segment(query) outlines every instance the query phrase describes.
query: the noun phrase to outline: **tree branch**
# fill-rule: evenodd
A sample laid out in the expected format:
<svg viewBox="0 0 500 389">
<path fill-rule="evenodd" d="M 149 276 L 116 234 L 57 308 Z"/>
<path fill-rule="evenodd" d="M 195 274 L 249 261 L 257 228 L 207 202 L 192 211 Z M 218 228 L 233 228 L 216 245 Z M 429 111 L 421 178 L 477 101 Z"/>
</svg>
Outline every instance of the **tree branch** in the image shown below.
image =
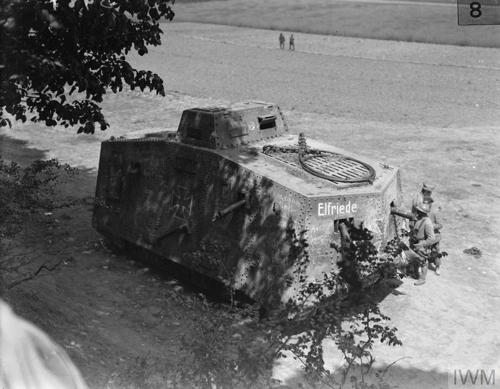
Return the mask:
<svg viewBox="0 0 500 389">
<path fill-rule="evenodd" d="M 49 266 L 45 263 L 40 266 L 35 272 L 29 274 L 23 278 L 15 281 L 11 283 L 6 286 L 6 289 L 10 289 L 9 290 L 22 283 L 32 279 L 36 277 L 43 269 L 45 269 L 49 271 L 53 271 L 63 263 L 64 259 L 60 259 L 59 261 L 52 266 Z"/>
</svg>

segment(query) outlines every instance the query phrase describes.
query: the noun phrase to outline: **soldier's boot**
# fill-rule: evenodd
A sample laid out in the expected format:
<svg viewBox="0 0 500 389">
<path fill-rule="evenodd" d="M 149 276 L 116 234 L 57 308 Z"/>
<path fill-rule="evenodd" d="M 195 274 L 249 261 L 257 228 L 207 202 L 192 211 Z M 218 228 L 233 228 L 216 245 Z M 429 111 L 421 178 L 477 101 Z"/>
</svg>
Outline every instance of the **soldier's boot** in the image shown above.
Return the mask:
<svg viewBox="0 0 500 389">
<path fill-rule="evenodd" d="M 441 262 L 441 258 L 436 258 L 435 263 L 435 274 L 439 276 L 440 274 L 440 268 Z"/>
<path fill-rule="evenodd" d="M 426 264 L 420 268 L 419 271 L 419 278 L 414 284 L 415 286 L 419 286 L 425 284 L 426 280 L 427 268 L 427 264 Z"/>
</svg>

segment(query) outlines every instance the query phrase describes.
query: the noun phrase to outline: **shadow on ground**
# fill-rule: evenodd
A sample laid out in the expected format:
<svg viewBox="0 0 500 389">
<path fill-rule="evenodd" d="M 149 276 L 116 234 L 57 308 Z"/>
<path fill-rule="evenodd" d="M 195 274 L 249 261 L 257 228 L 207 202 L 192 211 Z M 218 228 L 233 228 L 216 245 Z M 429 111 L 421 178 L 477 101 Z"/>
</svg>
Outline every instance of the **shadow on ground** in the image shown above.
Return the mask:
<svg viewBox="0 0 500 389">
<path fill-rule="evenodd" d="M 20 164 L 25 165 L 37 159 L 43 159 L 45 155 L 45 151 L 27 147 L 27 142 L 25 141 L 14 139 L 4 135 L 0 135 L 0 157 L 6 160 L 15 161 Z"/>
<path fill-rule="evenodd" d="M 447 389 L 453 386 L 453 378 L 449 381 L 448 373 L 435 370 L 426 371 L 417 368 L 405 367 L 400 367 L 395 364 L 391 366 L 378 366 L 370 371 L 364 378 L 366 383 L 373 386 L 369 386 L 369 388 L 377 389 L 381 388 L 386 389 Z M 282 382 L 281 389 L 290 388 L 298 388 L 309 387 L 304 381 L 303 377 L 292 376 Z M 361 381 L 359 371 L 358 371 L 345 381 L 343 388 L 356 388 L 355 383 Z M 326 381 L 317 384 L 316 388 L 338 388 L 339 386 Z M 337 382 L 341 382 L 341 377 L 339 377 Z"/>
</svg>

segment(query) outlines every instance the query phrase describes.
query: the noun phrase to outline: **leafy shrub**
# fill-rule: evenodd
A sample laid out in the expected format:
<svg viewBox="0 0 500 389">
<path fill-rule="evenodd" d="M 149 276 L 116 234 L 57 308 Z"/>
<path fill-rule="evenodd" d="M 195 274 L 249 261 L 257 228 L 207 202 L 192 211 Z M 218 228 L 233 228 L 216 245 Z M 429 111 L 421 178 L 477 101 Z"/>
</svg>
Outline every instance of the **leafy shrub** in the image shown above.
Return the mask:
<svg viewBox="0 0 500 389">
<path fill-rule="evenodd" d="M 319 382 L 328 387 L 339 388 L 344 386 L 354 366 L 361 368 L 361 378 L 350 382 L 358 388 L 376 388 L 365 383 L 364 376 L 370 369 L 375 359 L 372 353 L 374 343 L 379 342 L 394 346 L 401 345 L 396 328 L 389 325 L 390 318 L 380 311 L 377 300 L 370 298 L 369 290 L 372 286 L 366 283 L 366 276 L 376 274 L 394 276 L 397 272 L 396 267 L 398 251 L 390 247 L 385 255 L 379 255 L 371 240 L 373 235 L 367 229 L 351 227 L 350 241 L 341 247 L 334 247 L 343 251 L 343 261 L 338 264 L 340 271 L 332 262 L 331 271 L 319 280 L 309 280 L 305 275 L 309 264 L 308 245 L 303 233 L 293 235 L 291 252 L 295 260 L 295 278 L 299 283 L 299 290 L 294 298 L 264 317 L 260 316 L 258 307 L 234 306 L 214 310 L 206 300 L 199 300 L 200 308 L 206 312 L 206 320 L 195 324 L 197 335 L 182 341 L 187 356 L 180 361 L 175 374 L 174 387 L 215 388 L 256 388 L 272 386 L 271 371 L 273 360 L 291 355 L 302 363 L 307 381 L 314 386 Z M 331 371 L 325 366 L 323 344 L 325 340 L 332 340 L 343 354 L 344 365 L 341 371 Z M 377 387 L 389 387 L 382 379 Z M 397 244 L 391 241 L 389 246 Z"/>
<path fill-rule="evenodd" d="M 57 183 L 70 175 L 74 174 L 74 169 L 66 164 L 61 164 L 57 159 L 43 160 L 37 160 L 24 167 L 15 162 L 8 162 L 0 158 L 0 236 L 11 236 L 21 231 L 30 216 L 37 213 L 48 212 L 56 208 L 72 204 L 66 199 L 58 199 L 54 196 Z"/>
</svg>

